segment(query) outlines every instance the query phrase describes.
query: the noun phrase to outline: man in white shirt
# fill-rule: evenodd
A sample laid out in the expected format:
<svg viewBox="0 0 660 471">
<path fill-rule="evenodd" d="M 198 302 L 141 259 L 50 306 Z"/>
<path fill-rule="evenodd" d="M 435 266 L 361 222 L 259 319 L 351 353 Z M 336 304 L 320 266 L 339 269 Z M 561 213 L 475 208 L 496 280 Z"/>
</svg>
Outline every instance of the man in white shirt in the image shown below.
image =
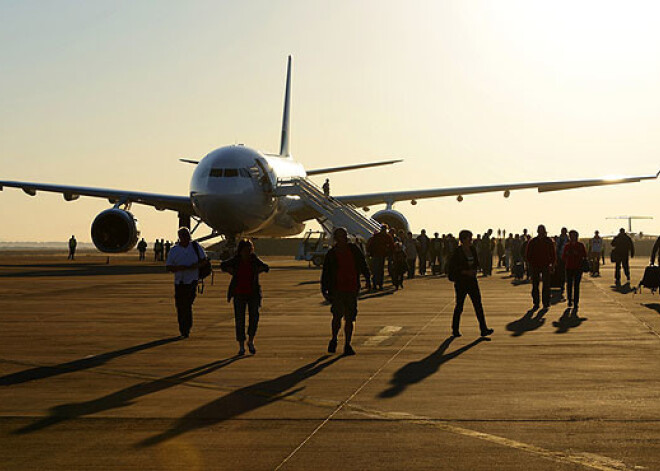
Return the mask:
<svg viewBox="0 0 660 471">
<path fill-rule="evenodd" d="M 183 227 L 178 230 L 178 241 L 169 252 L 166 263 L 166 271 L 174 273 L 175 289 L 175 303 L 177 311 L 180 334 L 184 338 L 188 338 L 192 325 L 192 305 L 196 296 L 196 291 L 199 275 L 199 262 L 207 257 L 204 250 L 197 242 L 193 242 L 188 228 Z"/>
</svg>

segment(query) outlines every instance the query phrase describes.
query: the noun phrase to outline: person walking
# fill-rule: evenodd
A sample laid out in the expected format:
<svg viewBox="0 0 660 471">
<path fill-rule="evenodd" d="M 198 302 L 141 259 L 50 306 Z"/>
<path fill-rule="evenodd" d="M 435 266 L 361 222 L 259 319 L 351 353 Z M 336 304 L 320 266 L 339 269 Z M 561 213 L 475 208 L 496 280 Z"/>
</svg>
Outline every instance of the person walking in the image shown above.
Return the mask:
<svg viewBox="0 0 660 471">
<path fill-rule="evenodd" d="M 482 271 L 484 276 L 491 276 L 492 272 L 492 247 L 491 238 L 493 231 L 492 229 L 488 229 L 486 233 L 483 235 L 481 245 L 481 258 L 480 256 Z"/>
<path fill-rule="evenodd" d="M 159 239 L 156 239 L 153 245 L 154 257 L 154 261 L 159 261 L 160 257 L 160 252 L 159 254 L 160 247 L 160 243 Z"/>
<path fill-rule="evenodd" d="M 330 183 L 328 178 L 327 177 L 322 187 L 325 197 L 329 197 L 330 195 Z"/>
<path fill-rule="evenodd" d="M 159 245 L 159 259 L 160 261 L 164 261 L 165 259 L 164 254 L 165 256 L 165 240 L 163 239 L 161 239 Z"/>
<path fill-rule="evenodd" d="M 615 282 L 616 286 L 621 286 L 621 269 L 622 266 L 627 279 L 627 284 L 630 284 L 630 277 L 629 258 L 634 258 L 635 250 L 633 241 L 626 233 L 624 228 L 621 228 L 618 235 L 614 237 L 611 243 L 612 247 L 612 259 L 615 264 Z"/>
<path fill-rule="evenodd" d="M 560 285 L 561 297 L 564 298 L 565 290 L 566 276 L 564 263 L 562 257 L 564 246 L 569 242 L 568 229 L 562 226 L 560 234 L 556 239 L 557 258 L 557 263 L 555 268 L 555 272 L 559 279 Z"/>
<path fill-rule="evenodd" d="M 245 330 L 246 308 L 249 314 L 247 346 L 251 354 L 256 354 L 256 349 L 254 343 L 259 321 L 259 310 L 261 306 L 262 294 L 259 278 L 260 273 L 269 272 L 269 266 L 259 259 L 254 252 L 254 247 L 251 241 L 247 239 L 243 239 L 238 243 L 236 255 L 221 264 L 221 270 L 232 275 L 227 294 L 227 302 L 233 301 L 236 339 L 239 345 L 238 355 L 244 355 L 246 335 Z"/>
<path fill-rule="evenodd" d="M 482 338 L 490 335 L 495 331 L 487 327 L 477 277 L 479 266 L 478 254 L 475 248 L 472 244 L 472 232 L 468 230 L 461 230 L 459 234 L 460 246 L 454 251 L 449 266 L 449 273 L 450 281 L 454 282 L 455 293 L 456 299 L 452 322 L 452 335 L 455 337 L 460 337 L 460 319 L 463 311 L 465 299 L 468 294 L 473 305 L 480 329 Z"/>
<path fill-rule="evenodd" d="M 406 255 L 408 279 L 411 279 L 415 277 L 415 265 L 417 257 L 417 243 L 413 236 L 411 232 L 408 232 L 403 244 Z"/>
<path fill-rule="evenodd" d="M 68 260 L 74 260 L 75 258 L 75 254 L 77 246 L 77 241 L 74 235 L 72 235 L 68 242 L 69 253 L 68 256 Z"/>
<path fill-rule="evenodd" d="M 532 296 L 534 309 L 538 309 L 541 301 L 542 300 L 544 310 L 550 307 L 550 275 L 556 263 L 556 251 L 554 243 L 547 235 L 546 229 L 544 225 L 539 225 L 537 229 L 537 236 L 530 240 L 527 246 L 526 257 L 530 267 L 532 282 Z M 541 300 L 539 300 L 539 285 L 541 280 L 543 281 Z"/>
<path fill-rule="evenodd" d="M 403 288 L 403 283 L 404 275 L 407 270 L 407 262 L 406 255 L 401 242 L 396 242 L 394 248 L 392 259 L 392 281 L 395 289 Z"/>
<path fill-rule="evenodd" d="M 573 307 L 573 313 L 577 313 L 580 295 L 580 286 L 583 270 L 583 264 L 587 257 L 587 252 L 585 246 L 578 239 L 579 234 L 575 229 L 568 232 L 569 240 L 565 245 L 562 252 L 562 258 L 566 272 L 567 296 L 568 307 Z"/>
<path fill-rule="evenodd" d="M 144 238 L 143 237 L 137 245 L 137 247 L 139 254 L 139 261 L 144 261 L 147 248 L 147 244 Z"/>
<path fill-rule="evenodd" d="M 178 231 L 178 242 L 172 249 L 166 262 L 166 271 L 174 273 L 175 291 L 175 303 L 180 334 L 184 338 L 188 338 L 193 324 L 193 317 L 192 306 L 196 297 L 196 293 L 199 276 L 199 268 L 201 260 L 205 259 L 206 255 L 203 249 L 198 243 L 193 241 L 189 229 L 182 226 Z"/>
<path fill-rule="evenodd" d="M 384 279 L 384 271 L 385 261 L 389 256 L 393 249 L 394 242 L 388 231 L 388 226 L 384 223 L 381 227 L 380 231 L 372 236 L 367 243 L 367 251 L 372 260 L 373 280 L 374 289 L 383 289 Z"/>
<path fill-rule="evenodd" d="M 356 355 L 351 345 L 351 341 L 357 314 L 357 304 L 360 287 L 360 274 L 365 277 L 367 290 L 371 290 L 370 272 L 364 256 L 358 246 L 348 242 L 348 234 L 345 228 L 340 227 L 335 229 L 333 234 L 334 246 L 327 252 L 324 260 L 321 281 L 321 290 L 323 297 L 331 303 L 332 320 L 331 327 L 332 336 L 328 346 L 328 353 L 335 353 L 337 348 L 338 336 L 342 320 L 344 320 L 344 332 L 345 336 L 344 355 Z"/>
<path fill-rule="evenodd" d="M 513 264 L 512 256 L 514 239 L 513 238 L 513 234 L 509 232 L 509 237 L 505 239 L 505 268 L 507 272 L 511 271 Z"/>
<path fill-rule="evenodd" d="M 165 260 L 169 255 L 169 253 L 171 249 L 172 245 L 172 244 L 168 239 L 164 244 L 164 252 Z"/>
<path fill-rule="evenodd" d="M 601 253 L 604 252 L 604 244 L 603 240 L 599 235 L 599 231 L 595 230 L 594 236 L 589 242 L 589 258 L 591 265 L 591 276 L 596 277 L 600 276 L 600 265 Z"/>
<path fill-rule="evenodd" d="M 443 262 L 443 241 L 444 237 L 440 239 L 439 233 L 435 231 L 434 237 L 431 241 L 430 261 L 432 273 L 433 275 L 437 275 L 442 273 L 443 267 L 442 260 Z"/>
<path fill-rule="evenodd" d="M 498 262 L 497 267 L 498 269 L 502 267 L 503 264 L 505 264 L 504 259 L 505 251 L 503 242 L 501 237 L 498 237 L 496 247 L 497 254 L 498 258 Z"/>
<path fill-rule="evenodd" d="M 426 229 L 422 229 L 420 234 L 417 238 L 417 243 L 419 263 L 419 274 L 423 277 L 426 273 L 428 257 L 428 253 L 430 248 L 430 240 L 426 233 Z"/>
<path fill-rule="evenodd" d="M 658 262 L 660 263 L 660 235 L 656 240 L 653 246 L 651 255 L 650 260 L 650 264 L 653 265 L 655 264 L 656 254 L 658 254 L 659 256 Z"/>
</svg>

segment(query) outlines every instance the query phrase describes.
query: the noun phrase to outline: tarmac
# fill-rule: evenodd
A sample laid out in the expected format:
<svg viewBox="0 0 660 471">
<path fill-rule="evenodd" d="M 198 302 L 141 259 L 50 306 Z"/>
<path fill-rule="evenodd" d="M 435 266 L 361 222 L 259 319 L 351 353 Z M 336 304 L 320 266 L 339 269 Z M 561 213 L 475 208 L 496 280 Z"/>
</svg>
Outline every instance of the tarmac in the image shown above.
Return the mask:
<svg viewBox="0 0 660 471">
<path fill-rule="evenodd" d="M 467 302 L 459 338 L 449 338 L 454 286 L 443 277 L 427 276 L 405 281 L 403 290 L 363 294 L 353 343 L 357 356 L 327 355 L 331 315 L 319 292 L 320 271 L 286 258 L 267 258 L 273 269 L 262 277 L 264 298 L 255 354 L 237 358 L 232 309 L 225 296 L 229 276 L 217 272 L 195 303 L 194 327 L 190 339 L 178 340 L 171 277 L 160 264 L 122 257 L 81 254 L 75 262 L 66 262 L 66 254 L 50 252 L 0 254 L 0 310 L 3 328 L 0 349 L 0 468 L 10 470 L 446 470 L 660 470 L 660 298 L 646 290 L 638 294 L 612 289 L 612 264 L 604 265 L 601 278 L 584 278 L 578 317 L 565 315 L 566 303 L 558 301 L 546 312 L 532 312 L 528 284 L 514 285 L 508 274 L 496 269 L 493 276 L 480 279 L 487 319 L 495 331 L 491 339 L 480 339 L 472 307 Z M 640 280 L 646 258 L 634 260 L 633 283 Z"/>
</svg>

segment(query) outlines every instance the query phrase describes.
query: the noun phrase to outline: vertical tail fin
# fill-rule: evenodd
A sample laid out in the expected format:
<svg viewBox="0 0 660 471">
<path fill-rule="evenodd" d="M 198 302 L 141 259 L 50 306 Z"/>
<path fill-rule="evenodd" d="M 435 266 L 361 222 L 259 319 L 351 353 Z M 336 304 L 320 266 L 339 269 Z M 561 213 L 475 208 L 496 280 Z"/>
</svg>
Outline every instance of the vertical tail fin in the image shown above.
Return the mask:
<svg viewBox="0 0 660 471">
<path fill-rule="evenodd" d="M 291 68 L 292 58 L 290 54 L 288 58 L 286 86 L 283 115 L 281 137 L 280 156 L 285 157 L 290 157 L 289 146 L 289 125 L 290 103 Z"/>
</svg>

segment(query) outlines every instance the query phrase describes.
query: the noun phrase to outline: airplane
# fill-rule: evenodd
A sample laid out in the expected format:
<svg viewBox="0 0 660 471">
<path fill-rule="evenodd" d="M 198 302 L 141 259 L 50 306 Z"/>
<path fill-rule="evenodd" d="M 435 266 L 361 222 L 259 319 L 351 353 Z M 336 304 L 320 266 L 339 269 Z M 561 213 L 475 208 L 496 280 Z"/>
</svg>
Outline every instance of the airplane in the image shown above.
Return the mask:
<svg viewBox="0 0 660 471">
<path fill-rule="evenodd" d="M 180 226 L 191 227 L 191 219 L 197 223 L 192 232 L 203 222 L 212 229 L 212 233 L 196 240 L 201 241 L 223 236 L 230 247 L 238 237 L 285 237 L 303 233 L 306 221 L 317 219 L 320 223 L 323 217 L 306 199 L 282 190 L 284 182 L 319 175 L 394 164 L 402 160 L 394 160 L 308 170 L 291 155 L 289 144 L 292 57 L 288 56 L 280 148 L 278 154 L 270 154 L 242 145 L 229 145 L 212 151 L 200 160 L 179 159 L 197 166 L 191 176 L 189 195 L 173 195 L 124 190 L 42 183 L 0 180 L 0 192 L 4 187 L 21 188 L 27 195 L 34 196 L 40 191 L 60 193 L 67 202 L 83 196 L 107 199 L 113 206 L 97 215 L 90 228 L 93 244 L 103 253 L 121 253 L 134 249 L 140 234 L 137 220 L 130 211 L 132 204 L 150 205 L 158 210 L 177 211 Z M 511 191 L 536 188 L 540 192 L 545 192 L 635 182 L 658 178 L 660 171 L 654 175 L 578 180 L 499 184 L 494 185 L 383 192 L 377 193 L 336 196 L 331 198 L 345 209 L 360 207 L 368 210 L 369 206 L 385 204 L 385 208 L 373 214 L 369 222 L 375 227 L 382 223 L 408 231 L 409 225 L 404 215 L 393 208 L 394 202 L 409 201 L 415 205 L 418 199 L 455 196 L 460 203 L 465 195 L 501 191 L 506 199 Z M 341 206 L 332 211 L 343 211 Z"/>
</svg>

